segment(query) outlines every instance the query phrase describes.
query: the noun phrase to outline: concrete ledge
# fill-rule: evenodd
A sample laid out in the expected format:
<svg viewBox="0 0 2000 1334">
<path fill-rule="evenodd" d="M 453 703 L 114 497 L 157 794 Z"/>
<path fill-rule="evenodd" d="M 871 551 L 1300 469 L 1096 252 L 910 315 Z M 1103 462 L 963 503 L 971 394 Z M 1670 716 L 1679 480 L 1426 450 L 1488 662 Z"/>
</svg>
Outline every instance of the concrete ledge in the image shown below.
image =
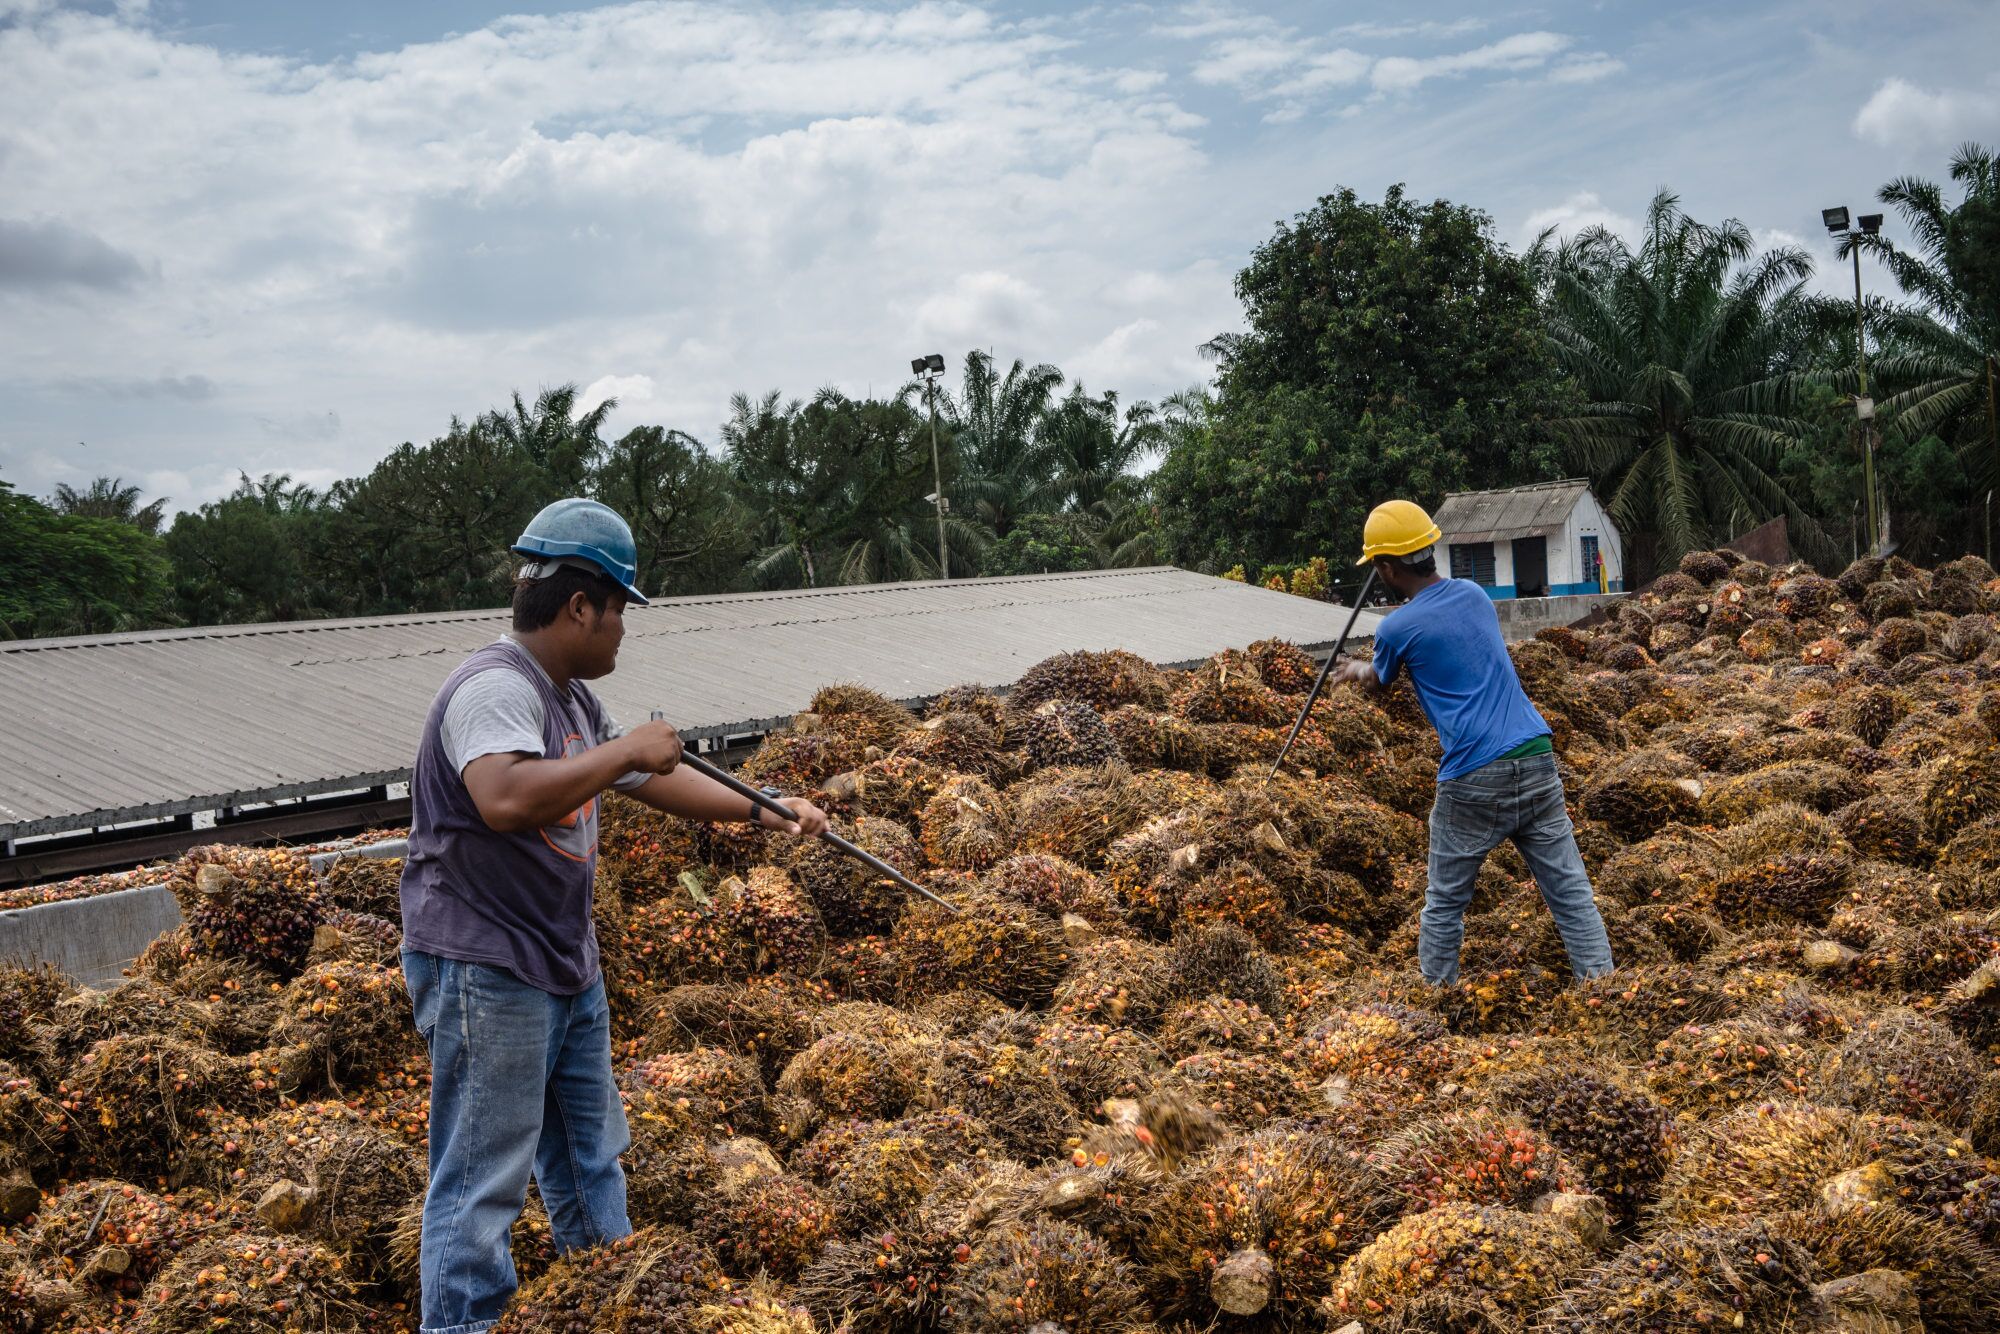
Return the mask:
<svg viewBox="0 0 2000 1334">
<path fill-rule="evenodd" d="M 1628 597 L 1624 593 L 1567 595 L 1543 598 L 1501 600 L 1494 603 L 1504 637 L 1511 643 L 1530 638 L 1539 630 L 1553 626 L 1567 626 L 1602 608 L 1607 608 Z"/>
<path fill-rule="evenodd" d="M 96 987 L 116 986 L 122 979 L 122 971 L 160 935 L 176 928 L 182 921 L 176 900 L 163 882 L 81 898 L 69 899 L 0 912 L 0 962 L 28 965 L 52 964 L 81 984 Z M 405 855 L 406 839 L 396 839 L 314 854 L 308 859 L 318 875 L 343 858 L 391 858 Z"/>
<path fill-rule="evenodd" d="M 0 961 L 30 966 L 50 963 L 83 985 L 99 987 L 117 985 L 123 969 L 160 935 L 173 930 L 182 921 L 176 902 L 164 883 L 37 905 L 0 913 Z"/>
</svg>

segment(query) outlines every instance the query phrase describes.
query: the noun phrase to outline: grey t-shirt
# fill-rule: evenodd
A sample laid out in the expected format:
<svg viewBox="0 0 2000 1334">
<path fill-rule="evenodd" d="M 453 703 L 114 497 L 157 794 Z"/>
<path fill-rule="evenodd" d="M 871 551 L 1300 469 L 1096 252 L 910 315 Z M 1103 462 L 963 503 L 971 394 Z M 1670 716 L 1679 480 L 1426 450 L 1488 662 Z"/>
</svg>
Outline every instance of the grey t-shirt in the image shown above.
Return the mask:
<svg viewBox="0 0 2000 1334">
<path fill-rule="evenodd" d="M 544 748 L 544 709 L 539 692 L 520 672 L 496 665 L 464 679 L 451 697 L 440 725 L 440 742 L 454 772 L 461 774 L 473 760 L 495 753 L 524 753 L 540 757 Z M 612 740 L 623 733 L 606 711 L 602 716 L 603 728 L 590 738 L 587 717 L 571 702 L 567 730 L 588 741 L 580 750 Z M 614 781 L 613 787 L 628 791 L 642 785 L 655 775 L 633 771 Z"/>
</svg>

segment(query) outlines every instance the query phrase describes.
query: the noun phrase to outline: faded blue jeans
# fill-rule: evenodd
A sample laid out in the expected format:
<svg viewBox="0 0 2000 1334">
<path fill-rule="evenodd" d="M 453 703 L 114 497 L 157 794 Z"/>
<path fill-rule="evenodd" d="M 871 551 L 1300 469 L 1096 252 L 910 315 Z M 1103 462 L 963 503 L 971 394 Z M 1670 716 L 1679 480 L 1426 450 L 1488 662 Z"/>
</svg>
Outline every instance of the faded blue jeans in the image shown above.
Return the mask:
<svg viewBox="0 0 2000 1334">
<path fill-rule="evenodd" d="M 601 980 L 579 996 L 556 996 L 526 984 L 504 970 L 405 949 L 401 958 L 418 1028 L 429 1048 L 432 1068 L 428 1186 L 423 1209 L 420 1265 L 422 1334 L 477 1334 L 494 1326 L 517 1285 L 509 1234 L 523 1207 L 531 1172 L 547 1210 L 555 1246 L 562 1251 L 611 1241 L 631 1233 L 620 1154 L 630 1145 L 628 1128 L 612 1073 L 608 1011 Z"/>
<path fill-rule="evenodd" d="M 1614 969 L 1610 946 L 1574 836 L 1554 755 L 1547 754 L 1491 763 L 1461 777 L 1440 782 L 1429 823 L 1428 889 L 1420 921 L 1419 960 L 1424 979 L 1436 986 L 1457 982 L 1464 916 L 1472 900 L 1478 873 L 1491 850 L 1511 837 L 1532 872 L 1564 944 L 1573 972 L 1579 979 L 1605 975 Z"/>
</svg>

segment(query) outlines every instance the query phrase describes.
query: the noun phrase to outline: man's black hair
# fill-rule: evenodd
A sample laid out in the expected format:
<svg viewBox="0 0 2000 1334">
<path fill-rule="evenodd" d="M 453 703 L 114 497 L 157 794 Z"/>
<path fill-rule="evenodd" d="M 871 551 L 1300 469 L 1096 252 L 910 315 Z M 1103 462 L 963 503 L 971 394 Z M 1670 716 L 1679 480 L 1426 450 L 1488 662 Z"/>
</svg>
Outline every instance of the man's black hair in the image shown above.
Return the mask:
<svg viewBox="0 0 2000 1334">
<path fill-rule="evenodd" d="M 572 596 L 581 591 L 591 607 L 602 613 L 613 596 L 625 600 L 624 590 L 608 577 L 595 572 L 565 565 L 546 578 L 516 580 L 512 599 L 512 622 L 514 631 L 524 633 L 542 629 L 554 622 Z"/>
<path fill-rule="evenodd" d="M 1427 577 L 1436 573 L 1436 548 L 1433 546 L 1411 556 L 1386 556 L 1379 558 L 1397 565 L 1410 574 L 1420 577 Z"/>
</svg>

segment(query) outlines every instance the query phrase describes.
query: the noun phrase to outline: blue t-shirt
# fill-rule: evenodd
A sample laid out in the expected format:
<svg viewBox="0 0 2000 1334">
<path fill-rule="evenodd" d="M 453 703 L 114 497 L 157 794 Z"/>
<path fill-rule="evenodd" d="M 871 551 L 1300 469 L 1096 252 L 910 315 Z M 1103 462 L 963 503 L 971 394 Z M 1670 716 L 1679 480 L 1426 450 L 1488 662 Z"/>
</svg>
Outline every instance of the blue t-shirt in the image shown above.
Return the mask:
<svg viewBox="0 0 2000 1334">
<path fill-rule="evenodd" d="M 1443 782 L 1469 773 L 1551 731 L 1521 687 L 1500 630 L 1498 616 L 1485 590 L 1471 581 L 1443 577 L 1387 616 L 1375 630 L 1373 666 L 1382 685 L 1389 686 L 1406 667 L 1422 708 L 1439 735 L 1443 753 L 1437 778 Z"/>
</svg>

